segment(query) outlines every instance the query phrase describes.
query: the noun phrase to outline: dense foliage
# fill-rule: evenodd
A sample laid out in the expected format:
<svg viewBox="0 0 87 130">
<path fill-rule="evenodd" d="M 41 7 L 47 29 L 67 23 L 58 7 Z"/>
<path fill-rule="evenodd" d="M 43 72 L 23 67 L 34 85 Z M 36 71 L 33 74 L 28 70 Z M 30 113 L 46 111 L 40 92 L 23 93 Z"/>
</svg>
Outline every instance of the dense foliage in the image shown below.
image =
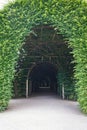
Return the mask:
<svg viewBox="0 0 87 130">
<path fill-rule="evenodd" d="M 69 41 L 69 45 L 73 50 L 74 61 L 76 65 L 74 69 L 75 69 L 75 77 L 77 81 L 76 86 L 77 84 L 78 99 L 81 108 L 83 112 L 87 113 L 87 5 L 84 1 L 80 0 L 15 0 L 17 1 L 11 3 L 5 7 L 1 12 L 0 10 L 0 111 L 4 110 L 7 108 L 9 99 L 11 98 L 12 81 L 14 77 L 15 67 L 20 51 L 20 49 L 24 43 L 25 39 L 25 36 L 30 35 L 28 34 L 33 33 L 32 30 L 33 27 L 42 24 L 51 24 L 54 26 L 55 30 L 60 30 L 60 33 L 65 36 L 67 41 Z"/>
<path fill-rule="evenodd" d="M 75 87 L 75 82 L 73 76 L 72 77 L 71 73 L 67 72 L 64 71 L 66 70 L 59 72 L 57 76 L 57 80 L 58 84 L 59 85 L 58 90 L 60 93 L 59 94 L 61 98 L 62 96 L 62 92 L 63 94 L 62 89 L 64 86 L 64 99 L 75 100 L 77 100 L 77 97 Z"/>
</svg>

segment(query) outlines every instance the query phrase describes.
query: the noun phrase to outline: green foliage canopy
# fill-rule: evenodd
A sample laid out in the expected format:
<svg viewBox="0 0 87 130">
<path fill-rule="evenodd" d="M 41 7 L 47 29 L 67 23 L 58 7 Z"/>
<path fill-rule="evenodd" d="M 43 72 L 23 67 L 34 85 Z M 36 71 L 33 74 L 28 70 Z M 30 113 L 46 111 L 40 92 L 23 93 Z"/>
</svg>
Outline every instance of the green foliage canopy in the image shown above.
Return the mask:
<svg viewBox="0 0 87 130">
<path fill-rule="evenodd" d="M 81 0 L 16 0 L 16 1 L 9 3 L 4 9 L 0 11 L 0 111 L 4 110 L 7 108 L 9 99 L 11 98 L 12 81 L 14 77 L 15 67 L 20 51 L 20 49 L 24 43 L 25 39 L 25 37 L 31 33 L 32 33 L 32 28 L 38 25 L 45 24 L 52 24 L 53 27 L 61 32 L 61 34 L 65 36 L 69 43 L 69 45 L 73 50 L 74 61 L 76 65 L 74 69 L 75 69 L 75 77 L 77 81 L 76 86 L 77 84 L 78 100 L 79 101 L 82 111 L 83 109 L 83 112 L 87 113 L 87 3 Z"/>
</svg>

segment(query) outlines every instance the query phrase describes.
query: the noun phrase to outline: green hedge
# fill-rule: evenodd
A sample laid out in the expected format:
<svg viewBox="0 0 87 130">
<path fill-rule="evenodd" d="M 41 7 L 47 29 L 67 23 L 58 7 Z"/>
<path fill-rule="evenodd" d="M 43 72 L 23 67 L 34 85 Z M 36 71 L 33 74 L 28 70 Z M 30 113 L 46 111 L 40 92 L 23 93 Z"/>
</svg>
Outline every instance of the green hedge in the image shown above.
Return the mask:
<svg viewBox="0 0 87 130">
<path fill-rule="evenodd" d="M 71 73 L 68 72 L 64 70 L 65 71 L 60 71 L 57 75 L 58 88 L 58 92 L 61 98 L 62 96 L 62 87 L 64 87 L 64 98 L 70 100 L 77 100 L 77 97 L 75 89 L 75 82 L 73 76 L 72 77 Z"/>
<path fill-rule="evenodd" d="M 7 108 L 9 100 L 11 97 L 12 81 L 14 78 L 15 68 L 20 50 L 20 49 L 24 43 L 25 39 L 25 37 L 31 33 L 32 33 L 32 28 L 38 25 L 45 24 L 52 24 L 52 25 L 55 29 L 60 31 L 62 35 L 64 35 L 69 44 L 69 45 L 73 50 L 74 61 L 76 65 L 74 69 L 75 69 L 75 77 L 77 81 L 76 86 L 77 84 L 78 100 L 80 105 L 83 112 L 87 113 L 87 3 L 81 0 L 17 0 L 14 2 L 12 2 L 7 5 L 4 9 L 0 11 L 0 111 L 4 110 Z"/>
</svg>

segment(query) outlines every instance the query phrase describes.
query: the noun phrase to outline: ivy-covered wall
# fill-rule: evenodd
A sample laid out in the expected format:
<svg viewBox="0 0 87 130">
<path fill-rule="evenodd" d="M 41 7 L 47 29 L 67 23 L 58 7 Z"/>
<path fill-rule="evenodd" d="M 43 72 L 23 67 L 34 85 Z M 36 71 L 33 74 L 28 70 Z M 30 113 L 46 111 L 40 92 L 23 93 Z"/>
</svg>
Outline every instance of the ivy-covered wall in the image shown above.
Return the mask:
<svg viewBox="0 0 87 130">
<path fill-rule="evenodd" d="M 25 37 L 31 33 L 33 33 L 32 28 L 38 25 L 45 24 L 52 24 L 53 27 L 61 32 L 61 34 L 65 36 L 67 41 L 68 41 L 68 44 L 73 50 L 74 61 L 76 65 L 74 69 L 75 71 L 75 76 L 78 96 L 78 100 L 81 108 L 83 112 L 87 113 L 87 3 L 86 3 L 82 0 L 17 0 L 8 4 L 4 9 L 0 11 L 0 111 L 5 110 L 11 97 L 12 83 L 13 78 L 14 80 L 15 67 L 20 51 L 20 49 L 24 43 L 25 39 Z"/>
</svg>

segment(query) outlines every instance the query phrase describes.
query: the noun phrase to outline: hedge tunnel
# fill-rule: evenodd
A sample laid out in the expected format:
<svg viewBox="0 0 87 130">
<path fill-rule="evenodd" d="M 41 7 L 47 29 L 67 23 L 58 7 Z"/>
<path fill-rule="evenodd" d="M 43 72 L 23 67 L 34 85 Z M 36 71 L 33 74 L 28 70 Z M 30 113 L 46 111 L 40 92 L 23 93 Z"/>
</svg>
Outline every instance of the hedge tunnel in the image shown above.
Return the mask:
<svg viewBox="0 0 87 130">
<path fill-rule="evenodd" d="M 14 80 L 15 71 L 15 67 L 19 58 L 20 50 L 25 43 L 25 40 L 27 36 L 34 33 L 32 29 L 37 26 L 39 25 L 43 25 L 50 24 L 59 34 L 59 30 L 64 37 L 68 44 L 69 45 L 67 46 L 72 48 L 72 53 L 74 58 L 73 63 L 75 63 L 74 72 L 75 88 L 76 86 L 77 98 L 79 103 L 82 111 L 87 114 L 87 3 L 82 0 L 16 0 L 12 2 L 11 2 L 6 6 L 5 6 L 3 10 L 0 10 L 0 111 L 2 111 L 6 109 L 11 98 L 12 94 L 12 89 L 13 85 L 12 81 Z"/>
<path fill-rule="evenodd" d="M 50 88 L 54 88 L 51 86 L 54 86 L 56 92 L 54 93 L 56 94 L 62 98 L 62 88 L 63 80 L 65 80 L 65 78 L 68 82 L 66 83 L 64 81 L 64 86 L 66 89 L 65 92 L 65 98 L 71 99 L 75 99 L 75 89 L 72 79 L 71 81 L 71 77 L 73 80 L 73 66 L 75 65 L 70 62 L 73 61 L 73 55 L 69 53 L 73 51 L 72 50 L 70 47 L 69 49 L 66 41 L 65 41 L 63 36 L 57 30 L 57 33 L 51 25 L 45 24 L 47 25 L 39 25 L 32 29 L 34 33 L 35 34 L 30 34 L 30 35 L 26 37 L 25 43 L 22 47 L 20 51 L 21 52 L 19 55 L 18 61 L 16 67 L 15 77 L 13 82 L 13 86 L 14 94 L 13 94 L 15 98 L 21 97 L 25 97 L 31 96 L 33 91 L 32 89 L 35 85 L 38 87 L 34 87 L 40 92 L 41 88 L 43 88 L 42 90 L 45 92 L 47 84 L 49 84 L 49 86 L 50 90 L 53 90 Z M 32 67 L 35 67 L 37 71 L 34 71 L 33 76 L 30 75 L 32 69 L 35 69 Z M 68 74 L 69 75 L 65 75 L 64 79 L 62 79 L 60 75 L 62 74 L 63 76 L 65 73 L 66 71 Z M 28 86 L 26 85 L 26 81 L 28 82 Z M 65 85 L 65 84 L 68 86 L 66 88 Z M 48 91 L 50 92 L 53 93 L 51 92 L 53 91 Z"/>
</svg>

